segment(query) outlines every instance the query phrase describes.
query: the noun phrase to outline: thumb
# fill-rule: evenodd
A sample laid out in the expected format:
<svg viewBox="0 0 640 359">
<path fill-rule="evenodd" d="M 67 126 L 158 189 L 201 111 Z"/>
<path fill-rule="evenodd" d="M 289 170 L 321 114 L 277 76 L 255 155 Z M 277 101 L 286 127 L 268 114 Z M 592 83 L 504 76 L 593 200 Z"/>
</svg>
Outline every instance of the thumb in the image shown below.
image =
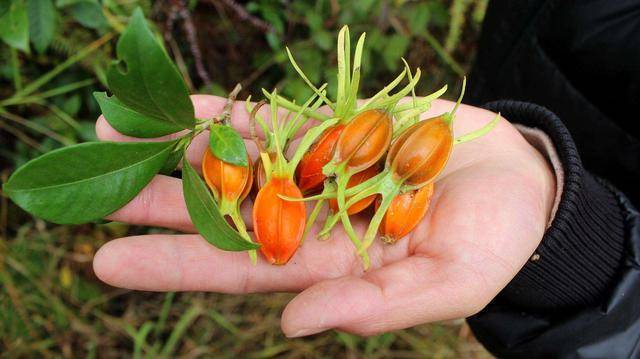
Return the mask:
<svg viewBox="0 0 640 359">
<path fill-rule="evenodd" d="M 366 274 L 362 277 L 350 276 L 321 282 L 303 291 L 288 304 L 282 316 L 282 328 L 287 337 L 299 337 L 313 334 L 332 329 L 337 329 L 361 335 L 372 335 L 387 331 L 409 327 L 428 322 L 465 317 L 476 313 L 492 299 L 491 291 L 481 285 L 482 281 L 469 275 L 469 270 L 461 270 L 454 265 L 448 265 L 437 259 L 414 256 Z"/>
</svg>

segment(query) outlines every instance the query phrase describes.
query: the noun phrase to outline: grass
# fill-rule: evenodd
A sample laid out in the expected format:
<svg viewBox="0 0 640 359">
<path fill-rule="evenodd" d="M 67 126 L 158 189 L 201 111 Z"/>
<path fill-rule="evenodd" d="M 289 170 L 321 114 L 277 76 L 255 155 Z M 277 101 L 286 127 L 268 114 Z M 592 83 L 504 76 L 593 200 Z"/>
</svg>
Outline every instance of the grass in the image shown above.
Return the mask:
<svg viewBox="0 0 640 359">
<path fill-rule="evenodd" d="M 423 325 L 368 338 L 332 331 L 301 339 L 286 339 L 280 331 L 280 313 L 293 294 L 257 294 L 244 296 L 209 293 L 157 293 L 129 291 L 107 286 L 95 277 L 91 265 L 94 252 L 111 238 L 161 231 L 117 223 L 70 226 L 57 226 L 32 218 L 20 210 L 5 197 L 0 197 L 0 358 L 31 357 L 123 357 L 146 358 L 165 357 L 268 358 L 273 357 L 296 358 L 329 357 L 366 358 L 486 358 L 490 356 L 473 337 L 463 320 Z M 288 66 L 284 58 L 272 56 L 261 32 L 249 29 L 227 8 L 219 4 L 230 2 L 200 1 L 198 11 L 194 13 L 194 23 L 211 46 L 202 47 L 206 70 L 215 77 L 220 88 L 231 88 L 240 77 L 253 93 L 279 83 L 279 77 L 294 78 L 295 74 L 282 70 Z M 430 76 L 424 92 L 445 82 L 453 84 L 468 70 L 486 0 L 431 0 L 405 4 L 417 7 L 441 2 L 444 9 L 449 9 L 449 18 L 438 20 L 431 9 L 430 29 L 412 33 L 412 41 L 405 50 L 407 59 L 413 65 L 420 65 Z M 34 118 L 42 111 L 23 104 L 14 104 L 17 115 L 7 112 L 0 113 L 0 180 L 4 182 L 14 166 L 37 154 L 28 147 L 50 149 L 52 138 L 60 137 L 59 141 L 76 140 L 60 130 L 69 127 L 64 123 Z M 67 107 L 66 97 L 57 96 L 48 106 L 76 127 L 87 127 L 95 117 L 95 106 L 84 100 L 79 115 L 67 114 L 56 106 Z M 168 46 L 189 82 L 201 82 L 187 48 L 179 57 L 182 39 L 172 39 Z M 371 71 L 364 85 L 364 96 L 385 83 L 395 70 L 377 70 L 369 67 Z M 23 77 L 14 77 L 10 83 L 0 83 L 0 94 L 7 95 L 10 88 L 24 93 L 39 85 L 37 81 L 23 81 Z M 408 38 L 409 34 L 392 9 L 388 28 Z M 306 68 L 313 68 L 313 61 L 320 56 L 331 64 L 332 55 L 328 51 L 310 54 Z M 28 68 L 30 58 L 13 53 L 9 60 Z M 253 14 L 267 14 L 268 2 L 254 1 L 260 6 Z M 370 29 L 375 21 L 362 18 L 359 29 Z M 305 20 L 293 11 L 292 20 L 298 28 Z M 70 103 L 83 92 L 75 90 L 66 94 Z M 237 41 L 238 36 L 252 36 L 256 43 Z M 341 13 L 356 14 L 344 1 Z M 309 50 L 309 41 L 301 39 L 297 46 Z M 246 54 L 255 54 L 256 47 L 265 53 L 253 59 Z M 90 82 L 101 83 L 98 71 Z M 299 92 L 300 87 L 289 84 L 292 92 Z M 371 35 L 371 44 L 375 49 L 375 30 Z M 387 39 L 383 37 L 378 46 L 387 45 Z M 88 89 L 81 98 L 91 98 Z M 79 116 L 86 120 L 77 122 L 72 117 Z M 314 38 L 322 39 L 322 28 Z M 328 78 L 334 74 L 317 74 Z M 78 51 L 68 51 L 71 57 Z M 219 73 L 219 67 L 229 70 Z M 405 2 L 393 2 L 394 6 Z"/>
<path fill-rule="evenodd" d="M 294 358 L 303 357 L 384 357 L 483 358 L 489 356 L 472 337 L 462 320 L 421 326 L 366 338 L 333 331 L 301 339 L 286 339 L 279 330 L 279 317 L 286 303 L 292 298 L 292 294 L 257 294 L 245 296 L 208 293 L 156 293 L 128 291 L 107 286 L 96 279 L 91 268 L 92 257 L 97 248 L 111 238 L 128 234 L 143 233 L 145 229 L 116 223 L 70 227 L 49 225 L 37 220 L 20 226 L 12 238 L 0 238 L 0 357 L 48 357 L 61 355 L 65 357 L 120 357 L 126 354 L 135 357 L 201 357 L 205 356 L 261 358 L 278 357 Z"/>
</svg>

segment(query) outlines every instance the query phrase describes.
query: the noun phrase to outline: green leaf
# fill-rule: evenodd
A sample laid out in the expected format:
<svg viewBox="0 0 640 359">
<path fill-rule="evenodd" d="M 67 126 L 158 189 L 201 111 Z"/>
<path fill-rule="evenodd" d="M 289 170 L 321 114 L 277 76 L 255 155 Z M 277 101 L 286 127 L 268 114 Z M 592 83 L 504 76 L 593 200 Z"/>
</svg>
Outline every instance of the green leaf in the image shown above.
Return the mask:
<svg viewBox="0 0 640 359">
<path fill-rule="evenodd" d="M 35 49 L 39 53 L 45 52 L 52 40 L 55 32 L 55 28 L 57 12 L 53 5 L 52 0 L 28 0 L 28 10 L 30 37 Z"/>
<path fill-rule="evenodd" d="M 393 71 L 397 69 L 401 62 L 399 61 L 400 57 L 404 56 L 408 48 L 409 44 L 409 39 L 403 35 L 397 34 L 391 36 L 387 38 L 387 43 L 385 49 L 383 53 L 383 59 L 388 69 Z"/>
<path fill-rule="evenodd" d="M 231 164 L 244 167 L 248 167 L 248 162 L 246 149 L 243 138 L 240 135 L 236 130 L 229 126 L 218 124 L 214 124 L 210 126 L 210 139 L 209 146 L 212 152 L 218 159 Z"/>
<path fill-rule="evenodd" d="M 56 7 L 60 8 L 75 4 L 82 2 L 88 2 L 86 1 L 94 2 L 94 3 L 98 1 L 94 0 L 56 0 L 55 5 Z"/>
<path fill-rule="evenodd" d="M 117 44 L 117 53 L 120 61 L 110 67 L 107 74 L 107 78 L 110 89 L 122 103 L 139 113 L 161 120 L 186 129 L 191 129 L 195 126 L 194 109 L 186 85 L 178 70 L 172 62 L 163 48 L 148 28 L 142 11 L 138 8 L 134 12 L 132 19 Z"/>
<path fill-rule="evenodd" d="M 333 38 L 332 34 L 327 31 L 322 30 L 318 30 L 320 31 L 314 32 L 312 36 L 314 41 L 318 46 L 320 48 L 323 50 L 327 51 L 332 48 L 333 44 Z M 319 57 L 320 60 L 323 57 Z"/>
<path fill-rule="evenodd" d="M 430 14 L 429 5 L 425 3 L 420 3 L 408 9 L 408 24 L 412 34 L 423 34 L 427 29 L 428 24 L 430 19 Z"/>
<path fill-rule="evenodd" d="M 26 0 L 12 0 L 9 5 L 4 14 L 0 19 L 0 38 L 11 47 L 21 50 L 29 54 L 29 24 Z M 7 8 L 5 4 L 2 8 Z"/>
<path fill-rule="evenodd" d="M 111 126 L 119 132 L 126 135 L 141 138 L 152 138 L 164 136 L 173 133 L 181 131 L 182 127 L 166 121 L 139 113 L 125 105 L 114 96 L 110 97 L 104 92 L 94 92 L 94 96 L 97 101 L 104 116 Z"/>
<path fill-rule="evenodd" d="M 115 143 L 111 142 L 91 142 L 62 148 L 45 154 L 29 162 L 14 172 L 2 189 L 15 203 L 28 212 L 36 216 L 55 223 L 64 224 L 79 224 L 102 218 L 120 208 L 133 199 L 149 182 L 165 163 L 170 152 L 176 141 L 162 142 Z"/>
<path fill-rule="evenodd" d="M 98 3 L 94 1 L 79 1 L 69 6 L 70 12 L 74 19 L 79 23 L 85 27 L 93 29 L 99 29 L 107 25 L 108 22 L 102 11 L 102 6 Z"/>
<path fill-rule="evenodd" d="M 171 152 L 165 163 L 159 172 L 160 174 L 167 175 L 171 175 L 175 170 L 182 159 L 183 157 L 183 152 L 179 150 L 173 150 L 175 151 Z"/>
<path fill-rule="evenodd" d="M 188 161 L 184 161 L 183 168 L 183 191 L 185 200 L 189 214 L 193 223 L 205 240 L 218 248 L 229 251 L 240 251 L 260 248 L 258 244 L 247 241 L 240 236 L 239 233 L 232 229 L 223 216 L 221 215 L 212 195 L 204 182 L 192 167 Z"/>
</svg>

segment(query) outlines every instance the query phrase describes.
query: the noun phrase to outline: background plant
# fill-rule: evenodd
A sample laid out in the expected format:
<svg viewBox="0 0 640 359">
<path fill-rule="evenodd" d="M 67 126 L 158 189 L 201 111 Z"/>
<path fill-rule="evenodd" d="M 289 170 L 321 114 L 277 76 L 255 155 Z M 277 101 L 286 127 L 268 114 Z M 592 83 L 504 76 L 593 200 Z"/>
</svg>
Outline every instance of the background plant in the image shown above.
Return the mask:
<svg viewBox="0 0 640 359">
<path fill-rule="evenodd" d="M 4 182 L 13 168 L 42 153 L 61 146 L 94 139 L 93 124 L 100 111 L 91 93 L 105 90 L 106 69 L 114 55 L 115 39 L 126 25 L 130 13 L 139 5 L 155 22 L 157 32 L 185 78 L 190 91 L 224 95 L 240 80 L 244 88 L 239 98 L 276 86 L 300 100 L 311 94 L 288 63 L 282 44 L 288 44 L 311 79 L 319 84 L 332 76 L 336 58 L 334 40 L 340 27 L 348 22 L 354 35 L 366 31 L 368 44 L 363 59 L 362 97 L 369 95 L 393 78 L 403 64 L 394 60 L 403 55 L 412 67 L 420 66 L 427 78 L 417 90 L 420 95 L 439 88 L 443 83 L 456 84 L 469 67 L 486 1 L 469 0 L 387 1 L 255 1 L 241 3 L 230 0 L 153 1 L 109 0 L 0 0 L 0 176 Z M 216 353 L 226 356 L 313 356 L 350 355 L 459 357 L 480 355 L 477 343 L 467 340 L 468 330 L 458 322 L 429 325 L 366 339 L 340 333 L 329 333 L 302 340 L 286 341 L 277 330 L 280 312 L 289 295 L 257 295 L 245 297 L 210 294 L 158 294 L 123 291 L 102 285 L 91 273 L 91 258 L 96 249 L 112 237 L 163 231 L 113 223 L 69 227 L 51 225 L 28 216 L 2 196 L 0 210 L 0 353 L 7 356 L 26 355 L 103 356 L 173 354 L 193 356 Z M 17 33 L 7 32 L 7 16 Z"/>
</svg>

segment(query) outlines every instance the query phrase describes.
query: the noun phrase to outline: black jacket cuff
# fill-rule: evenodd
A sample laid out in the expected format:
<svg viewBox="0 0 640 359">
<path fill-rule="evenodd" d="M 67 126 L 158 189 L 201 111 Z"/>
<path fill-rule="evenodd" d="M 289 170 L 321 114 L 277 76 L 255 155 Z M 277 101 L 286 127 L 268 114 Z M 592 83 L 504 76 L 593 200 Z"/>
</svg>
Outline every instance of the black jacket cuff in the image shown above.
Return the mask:
<svg viewBox="0 0 640 359">
<path fill-rule="evenodd" d="M 542 130 L 549 136 L 555 147 L 564 171 L 564 185 L 557 212 L 541 243 L 529 261 L 494 301 L 499 301 L 527 311 L 554 311 L 587 306 L 598 302 L 604 298 L 620 269 L 624 252 L 625 235 L 624 228 L 624 213 L 612 188 L 601 180 L 584 170 L 574 142 L 567 129 L 556 115 L 545 108 L 525 102 L 509 101 L 496 101 L 486 104 L 484 108 L 501 113 L 510 121 Z"/>
</svg>

